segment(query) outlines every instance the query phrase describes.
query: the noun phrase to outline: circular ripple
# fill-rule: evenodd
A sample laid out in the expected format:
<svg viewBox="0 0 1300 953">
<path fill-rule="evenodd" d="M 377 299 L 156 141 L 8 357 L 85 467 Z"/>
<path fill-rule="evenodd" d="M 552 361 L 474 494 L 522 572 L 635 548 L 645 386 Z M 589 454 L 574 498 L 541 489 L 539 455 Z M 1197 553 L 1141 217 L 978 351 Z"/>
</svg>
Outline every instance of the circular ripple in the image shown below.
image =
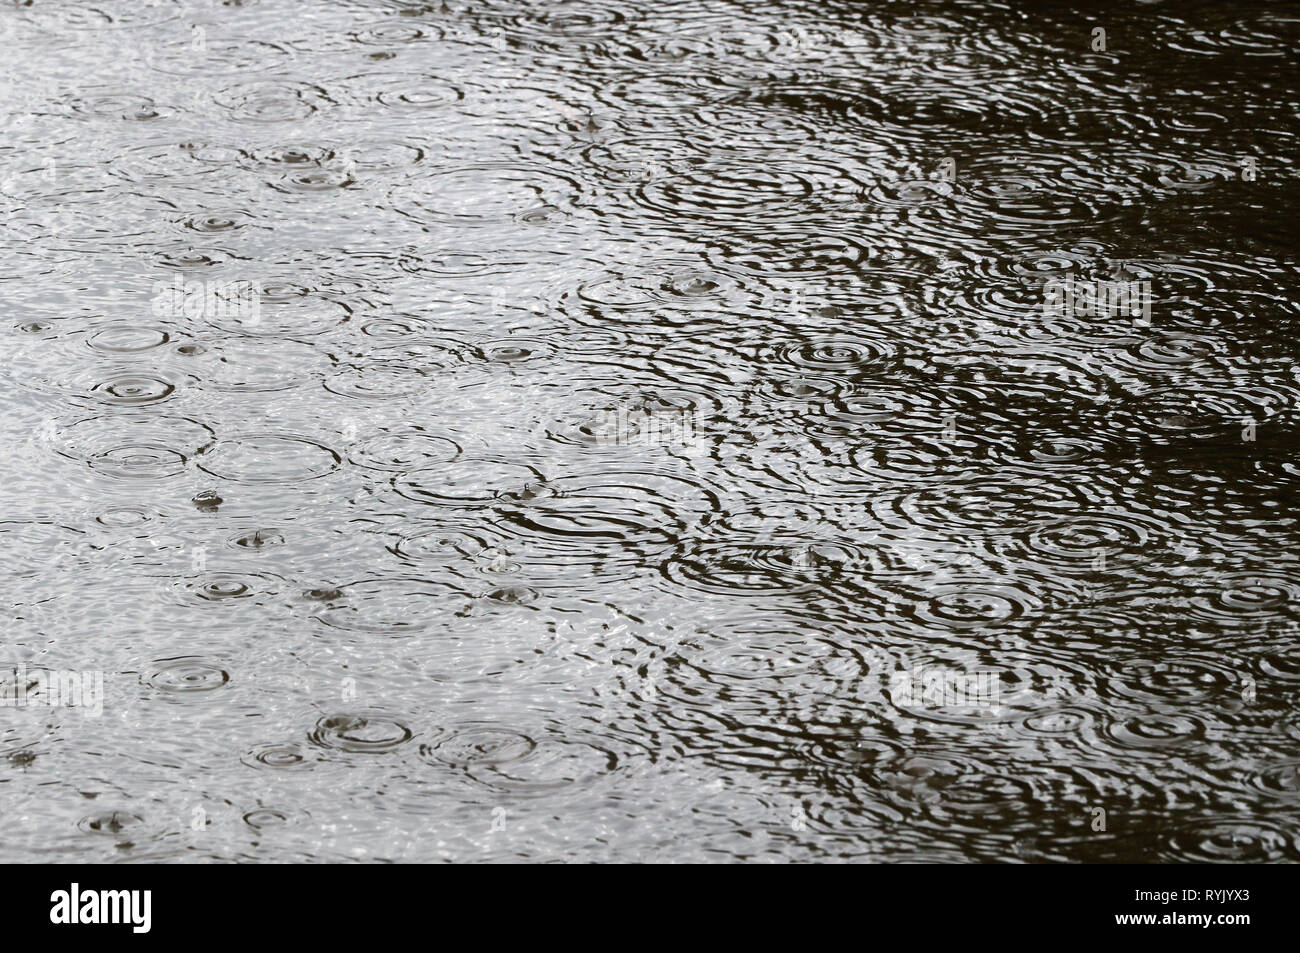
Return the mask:
<svg viewBox="0 0 1300 953">
<path fill-rule="evenodd" d="M 143 326 L 120 324 L 99 329 L 86 337 L 85 344 L 93 350 L 111 355 L 135 354 L 160 346 L 170 341 L 170 335 L 162 329 Z"/>
<path fill-rule="evenodd" d="M 1078 511 L 1085 502 L 1079 483 L 1059 481 L 1014 481 L 977 477 L 923 488 L 907 493 L 886 497 L 872 504 L 872 509 L 883 522 L 902 531 L 914 532 L 916 527 L 987 534 L 1006 531 L 1029 522 L 1065 517 Z"/>
<path fill-rule="evenodd" d="M 755 596 L 779 596 L 808 591 L 825 584 L 827 575 L 858 562 L 860 555 L 856 549 L 816 539 L 791 539 L 758 543 L 720 541 L 686 544 L 678 547 L 660 566 L 663 576 L 674 583 L 693 590 L 722 595 Z"/>
<path fill-rule="evenodd" d="M 1012 274 L 1024 279 L 1041 279 L 1080 277 L 1090 274 L 1098 261 L 1094 256 L 1075 249 L 1053 249 L 1055 250 L 1028 253 L 1010 262 L 1006 266 Z"/>
<path fill-rule="evenodd" d="M 1009 537 L 1010 547 L 1016 556 L 1031 560 L 1040 572 L 1072 574 L 1098 572 L 1131 567 L 1152 557 L 1150 547 L 1153 534 L 1145 523 L 1127 514 L 1093 513 L 1042 522 L 1032 528 L 1015 532 Z"/>
<path fill-rule="evenodd" d="M 555 0 L 543 7 L 527 7 L 521 10 L 517 4 L 489 5 L 498 8 L 492 12 L 492 17 L 512 33 L 517 33 L 528 41 L 534 41 L 544 37 L 551 37 L 557 40 L 575 40 L 585 37 L 605 37 L 619 32 L 623 25 L 635 16 L 631 9 L 620 3 L 593 3 L 589 0 Z"/>
<path fill-rule="evenodd" d="M 1062 708 L 1054 710 L 1038 713 L 1026 717 L 1020 724 L 1020 728 L 1029 735 L 1066 738 L 1079 736 L 1091 728 L 1095 721 L 1095 716 L 1087 710 L 1075 708 Z"/>
<path fill-rule="evenodd" d="M 81 568 L 106 546 L 81 529 L 47 520 L 0 521 L 0 562 L 12 583 L 23 577 L 38 583 L 46 572 Z M 41 601 L 50 598 L 47 592 Z"/>
<path fill-rule="evenodd" d="M 557 174 L 529 167 L 486 164 L 442 172 L 425 178 L 412 185 L 399 186 L 389 197 L 393 207 L 402 214 L 424 223 L 471 224 L 492 224 L 510 220 L 543 207 L 569 208 L 576 204 L 581 190 L 575 182 Z"/>
<path fill-rule="evenodd" d="M 887 343 L 846 335 L 833 335 L 821 339 L 788 344 L 780 349 L 780 359 L 806 370 L 827 373 L 859 373 L 869 369 L 884 369 L 880 366 L 892 356 L 892 349 Z"/>
<path fill-rule="evenodd" d="M 252 169 L 264 169 L 285 172 L 319 166 L 335 158 L 335 153 L 331 147 L 312 142 L 296 141 L 290 144 L 280 144 L 273 146 L 254 149 L 247 154 L 247 159 L 239 164 Z"/>
<path fill-rule="evenodd" d="M 1175 705 L 1194 704 L 1207 701 L 1228 692 L 1240 681 L 1232 670 L 1213 660 L 1186 657 L 1173 661 L 1162 661 L 1139 659 L 1108 663 L 1101 669 L 1099 680 L 1105 691 L 1121 697 L 1147 702 L 1163 702 Z"/>
<path fill-rule="evenodd" d="M 449 438 L 429 434 L 418 429 L 405 431 L 384 431 L 361 441 L 348 455 L 349 462 L 370 469 L 398 472 L 404 472 L 434 465 L 450 463 L 459 457 L 462 451 L 460 446 Z"/>
<path fill-rule="evenodd" d="M 1233 168 L 1203 163 L 1176 161 L 1159 163 L 1156 181 L 1165 188 L 1180 191 L 1204 191 L 1232 180 L 1234 173 Z"/>
<path fill-rule="evenodd" d="M 529 486 L 541 482 L 542 474 L 529 466 L 498 461 L 482 460 L 457 460 L 447 465 L 422 469 L 395 478 L 393 486 L 400 495 L 417 502 L 440 506 L 464 506 L 485 505 L 508 493 L 519 493 Z"/>
<path fill-rule="evenodd" d="M 173 593 L 186 605 L 200 606 L 214 604 L 228 604 L 248 600 L 255 601 L 278 589 L 277 581 L 273 577 L 259 574 L 227 572 L 209 572 L 201 575 L 180 580 L 172 587 Z"/>
<path fill-rule="evenodd" d="M 97 472 L 114 478 L 140 480 L 161 479 L 184 472 L 191 458 L 203 452 L 215 443 L 215 432 L 205 425 L 187 418 L 133 414 L 123 414 L 84 419 L 55 429 L 54 437 L 56 449 L 61 455 L 84 462 Z"/>
<path fill-rule="evenodd" d="M 475 352 L 480 359 L 487 362 L 513 364 L 550 355 L 553 351 L 552 347 L 544 342 L 520 338 L 508 338 L 482 344 L 475 348 Z"/>
<path fill-rule="evenodd" d="M 123 479 L 155 480 L 177 475 L 187 470 L 187 458 L 184 454 L 164 447 L 131 445 L 106 451 L 89 460 L 89 464 L 96 472 Z"/>
<path fill-rule="evenodd" d="M 140 525 L 148 522 L 154 518 L 154 514 L 144 507 L 127 505 L 113 507 L 105 511 L 96 517 L 96 521 L 102 525 L 114 528 L 128 528 Z"/>
<path fill-rule="evenodd" d="M 229 209 L 229 211 L 215 212 L 197 212 L 178 221 L 181 228 L 208 234 L 244 228 L 253 218 L 252 213 L 237 209 Z"/>
<path fill-rule="evenodd" d="M 374 139 L 351 144 L 342 153 L 352 168 L 364 173 L 386 174 L 399 171 L 420 174 L 427 170 L 421 163 L 425 162 L 428 146 L 415 141 L 407 141 L 399 139 Z"/>
<path fill-rule="evenodd" d="M 217 247 L 204 247 L 179 246 L 171 248 L 164 248 L 153 253 L 155 260 L 162 267 L 185 271 L 196 271 L 204 269 L 214 269 L 247 260 L 242 256 L 229 249 Z M 170 304 L 171 313 L 185 313 L 187 304 L 190 311 L 210 310 L 199 306 L 203 303 L 196 297 L 194 305 L 187 302 L 179 304 L 173 303 L 180 292 L 172 291 L 169 297 L 161 297 L 159 307 Z"/>
<path fill-rule="evenodd" d="M 1029 456 L 1035 462 L 1054 465 L 1078 463 L 1087 461 L 1114 449 L 1112 444 L 1100 438 L 1088 437 L 1048 436 L 1038 439 L 1029 450 Z"/>
<path fill-rule="evenodd" d="M 348 187 L 356 183 L 356 179 L 347 170 L 330 168 L 317 168 L 286 174 L 269 184 L 278 190 L 292 192 L 324 192 Z"/>
<path fill-rule="evenodd" d="M 256 551 L 273 548 L 284 545 L 286 539 L 282 534 L 275 531 L 258 529 L 250 532 L 241 533 L 230 539 L 230 544 L 247 550 Z"/>
<path fill-rule="evenodd" d="M 365 109 L 376 103 L 394 109 L 417 113 L 441 108 L 461 100 L 465 94 L 453 84 L 435 76 L 412 72 L 374 72 L 354 75 L 330 84 L 331 91 L 348 106 Z"/>
<path fill-rule="evenodd" d="M 351 313 L 349 308 L 341 302 L 330 300 L 299 286 L 266 283 L 262 285 L 256 308 L 230 308 L 210 314 L 206 313 L 201 316 L 215 328 L 232 333 L 274 338 L 295 337 L 309 338 L 326 333 L 349 321 Z"/>
<path fill-rule="evenodd" d="M 1269 409 L 1265 399 L 1225 389 L 1196 389 L 1189 387 L 1172 387 L 1137 395 L 1115 409 L 1116 420 L 1126 431 L 1140 439 L 1156 436 L 1207 435 L 1233 428 L 1240 428 L 1247 419 L 1258 421 L 1268 415 Z"/>
<path fill-rule="evenodd" d="M 763 379 L 755 385 L 753 396 L 778 404 L 799 405 L 806 413 L 816 407 L 820 409 L 828 408 L 848 398 L 853 390 L 853 384 L 849 380 L 822 375 L 802 374 L 797 376 L 776 376 Z"/>
<path fill-rule="evenodd" d="M 403 536 L 390 550 L 403 559 L 418 564 L 447 565 L 474 559 L 482 556 L 489 559 L 500 552 L 494 548 L 500 540 L 482 529 L 464 529 L 440 526 L 433 529 L 418 530 Z"/>
<path fill-rule="evenodd" d="M 504 524 L 526 537 L 541 535 L 588 547 L 602 543 L 653 540 L 667 542 L 684 531 L 688 523 L 718 509 L 718 500 L 707 488 L 685 479 L 650 473 L 627 471 L 592 473 L 561 478 L 530 489 L 503 496 L 500 508 Z"/>
<path fill-rule="evenodd" d="M 877 773 L 888 797 L 902 805 L 921 808 L 934 817 L 954 816 L 965 819 L 981 817 L 987 819 L 1032 816 L 1035 799 L 1032 786 L 1026 780 L 997 773 L 973 761 L 956 756 L 913 754 L 882 766 Z"/>
<path fill-rule="evenodd" d="M 865 197 L 868 202 L 883 209 L 896 210 L 946 204 L 946 200 L 955 193 L 953 186 L 945 182 L 921 179 L 915 180 L 900 180 L 878 182 L 866 191 Z"/>
<path fill-rule="evenodd" d="M 120 406 L 130 406 L 154 403 L 166 400 L 176 392 L 176 384 L 159 376 L 136 373 L 124 373 L 110 378 L 95 385 L 91 390 L 96 397 L 105 403 Z"/>
<path fill-rule="evenodd" d="M 618 769 L 619 759 L 615 753 L 593 743 L 553 739 L 543 739 L 535 743 L 528 754 L 503 763 L 471 763 L 467 769 L 471 777 L 496 791 L 519 796 L 541 796 L 573 788 L 584 789 Z"/>
<path fill-rule="evenodd" d="M 297 743 L 269 743 L 254 747 L 241 758 L 242 763 L 251 767 L 291 771 L 310 768 L 314 760 L 309 752 Z"/>
<path fill-rule="evenodd" d="M 381 342 L 391 344 L 400 344 L 433 333 L 433 326 L 427 321 L 408 315 L 396 315 L 368 322 L 361 327 L 362 333 Z"/>
<path fill-rule="evenodd" d="M 568 311 L 578 318 L 605 324 L 611 321 L 653 321 L 666 307 L 694 312 L 706 309 L 731 312 L 743 302 L 753 301 L 755 297 L 738 278 L 723 271 L 711 269 L 687 262 L 664 261 L 651 263 L 631 269 L 609 269 L 586 278 L 572 291 L 562 296 Z"/>
<path fill-rule="evenodd" d="M 247 122 L 281 122 L 305 119 L 329 101 L 324 89 L 312 85 L 258 80 L 234 84 L 215 93 L 215 101 L 226 110 L 234 120 Z"/>
<path fill-rule="evenodd" d="M 124 811 L 109 811 L 84 817 L 78 821 L 77 827 L 85 833 L 109 837 L 117 837 L 121 835 L 129 835 L 131 831 L 144 823 L 143 818 L 138 815 Z"/>
<path fill-rule="evenodd" d="M 1300 762 L 1291 761 L 1272 765 L 1257 772 L 1251 778 L 1251 786 L 1271 796 L 1286 798 L 1300 798 Z"/>
<path fill-rule="evenodd" d="M 1284 650 L 1266 655 L 1259 660 L 1260 670 L 1268 677 L 1291 682 L 1300 681 L 1300 653 Z"/>
<path fill-rule="evenodd" d="M 1148 713 L 1119 718 L 1108 723 L 1105 730 L 1108 737 L 1123 749 L 1148 750 L 1176 747 L 1203 738 L 1205 729 L 1201 721 L 1190 715 Z"/>
<path fill-rule="evenodd" d="M 1199 822 L 1169 835 L 1164 854 L 1166 863 L 1194 863 L 1201 864 L 1294 862 L 1298 853 L 1295 836 L 1267 821 L 1251 819 L 1225 818 Z"/>
<path fill-rule="evenodd" d="M 151 142 L 125 149 L 113 160 L 111 172 L 130 182 L 147 183 L 184 181 L 192 177 L 217 173 L 234 166 L 244 154 L 239 149 L 226 145 L 196 140 L 178 142 L 174 139 Z"/>
<path fill-rule="evenodd" d="M 701 162 L 688 171 L 654 179 L 639 186 L 634 193 L 642 203 L 651 209 L 674 217 L 688 216 L 705 221 L 762 216 L 764 220 L 806 214 L 807 204 L 820 190 L 816 179 L 800 168 L 774 163 L 746 165 L 717 162 Z"/>
<path fill-rule="evenodd" d="M 86 92 L 79 96 L 64 101 L 67 107 L 76 113 L 104 118 L 119 119 L 134 121 L 148 121 L 163 117 L 169 110 L 147 97 L 126 91 L 95 90 Z"/>
<path fill-rule="evenodd" d="M 355 42 L 367 46 L 387 47 L 420 41 L 438 40 L 445 36 L 443 29 L 427 22 L 413 23 L 399 23 L 386 20 L 380 20 L 349 32 L 348 36 Z M 408 12 L 399 10 L 398 16 L 418 16 L 424 13 L 417 4 L 412 4 Z"/>
<path fill-rule="evenodd" d="M 342 367 L 324 382 L 325 389 L 340 396 L 360 400 L 395 400 L 413 397 L 427 391 L 431 385 L 432 377 L 426 370 L 388 362 Z"/>
<path fill-rule="evenodd" d="M 383 753 L 394 750 L 412 739 L 413 731 L 380 711 L 362 711 L 327 716 L 320 719 L 308 737 L 311 742 L 321 747 L 351 753 Z"/>
<path fill-rule="evenodd" d="M 358 581 L 333 591 L 319 593 L 324 603 L 314 614 L 319 621 L 333 628 L 393 636 L 419 633 L 467 610 L 470 600 L 464 592 L 451 585 L 417 578 L 385 578 Z"/>
<path fill-rule="evenodd" d="M 1256 625 L 1262 620 L 1272 618 L 1286 618 L 1294 616 L 1300 603 L 1300 582 L 1288 575 L 1269 573 L 1233 573 L 1225 575 L 1212 591 L 1200 593 L 1192 598 L 1193 609 L 1201 616 L 1220 623 L 1242 625 Z"/>
<path fill-rule="evenodd" d="M 834 658 L 830 644 L 802 633 L 796 619 L 759 615 L 697 624 L 676 652 L 685 664 L 710 679 L 752 681 L 754 690 L 767 691 L 773 686 L 771 680 L 782 681 L 798 678 L 800 686 L 811 684 L 810 675 L 823 676 L 819 681 L 831 685 L 841 685 L 862 672 L 855 660 L 850 666 L 845 658 Z M 827 667 L 831 661 L 845 664 L 846 671 L 837 683 Z M 674 671 L 674 681 L 681 677 Z"/>
<path fill-rule="evenodd" d="M 1168 333 L 1155 337 L 1147 338 L 1130 349 L 1131 362 L 1139 367 L 1160 370 L 1206 364 L 1212 358 L 1223 351 L 1224 347 L 1220 341 L 1206 336 L 1178 333 Z"/>
<path fill-rule="evenodd" d="M 536 749 L 536 743 L 524 734 L 506 729 L 485 726 L 465 728 L 453 731 L 451 735 L 434 746 L 421 746 L 420 755 L 424 760 L 432 760 L 459 767 L 499 766 L 508 764 L 528 756 Z"/>
<path fill-rule="evenodd" d="M 254 484 L 293 483 L 326 475 L 340 466 L 340 457 L 328 448 L 302 437 L 282 434 L 239 434 L 222 439 L 201 459 L 200 468 L 213 475 L 237 483 Z"/>
<path fill-rule="evenodd" d="M 1063 183 L 1062 177 L 1071 173 L 1067 170 L 1051 169 L 1025 174 L 1010 173 L 998 170 L 984 178 L 978 170 L 964 170 L 963 175 L 977 177 L 973 186 L 967 188 L 960 197 L 958 217 L 989 222 L 996 232 L 1010 235 L 1091 222 L 1101 217 L 1099 206 L 1084 199 L 1085 192 L 1074 185 Z"/>
<path fill-rule="evenodd" d="M 928 597 L 916 604 L 912 611 L 915 618 L 925 624 L 956 630 L 979 629 L 1003 624 L 1015 620 L 1037 608 L 1041 604 L 1035 597 L 1013 586 L 1005 585 L 992 585 L 974 582 L 935 586 L 930 588 Z"/>
<path fill-rule="evenodd" d="M 153 664 L 157 667 L 143 679 L 150 686 L 169 695 L 184 695 L 220 689 L 230 681 L 230 674 L 214 662 L 197 656 L 155 660 Z"/>
<path fill-rule="evenodd" d="M 567 424 L 551 434 L 557 439 L 586 446 L 617 446 L 623 441 L 649 440 L 650 420 L 670 419 L 685 426 L 705 428 L 708 421 L 721 413 L 723 406 L 719 396 L 700 390 L 671 387 L 657 387 L 652 390 L 631 393 L 590 415 L 574 414 Z M 640 422 L 641 418 L 632 415 L 646 413 L 644 428 Z"/>
<path fill-rule="evenodd" d="M 260 830 L 275 827 L 288 822 L 291 814 L 276 809 L 268 808 L 260 808 L 244 814 L 241 819 L 255 830 Z"/>
<path fill-rule="evenodd" d="M 186 366 L 192 368 L 205 385 L 214 389 L 235 393 L 280 391 L 298 385 L 305 378 L 323 373 L 329 362 L 329 357 L 319 349 L 311 345 L 294 341 L 232 337 L 207 345 L 192 341 L 177 347 L 175 352 L 188 359 Z"/>
<path fill-rule="evenodd" d="M 192 37 L 186 36 L 183 40 L 168 42 L 151 42 L 146 60 L 152 68 L 163 73 L 180 76 L 232 76 L 267 70 L 290 58 L 293 54 L 288 48 L 269 41 L 211 36 L 205 36 L 202 53 L 195 53 Z"/>
<path fill-rule="evenodd" d="M 861 237 L 821 231 L 811 232 L 804 226 L 776 226 L 772 231 L 754 235 L 720 236 L 712 241 L 714 246 L 710 259 L 715 265 L 733 268 L 769 279 L 775 274 L 800 279 L 824 278 L 841 275 L 856 276 L 871 258 L 873 250 Z"/>
</svg>

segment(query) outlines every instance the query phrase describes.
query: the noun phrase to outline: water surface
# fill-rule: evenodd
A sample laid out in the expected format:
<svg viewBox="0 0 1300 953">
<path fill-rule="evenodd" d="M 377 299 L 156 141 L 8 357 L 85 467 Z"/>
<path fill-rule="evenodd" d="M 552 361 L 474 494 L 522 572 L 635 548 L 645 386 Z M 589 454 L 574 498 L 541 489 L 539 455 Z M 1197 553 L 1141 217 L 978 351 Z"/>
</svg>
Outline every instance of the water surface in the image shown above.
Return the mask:
<svg viewBox="0 0 1300 953">
<path fill-rule="evenodd" d="M 1300 13 L 1287 3 L 1022 4 L 557 0 L 551 3 L 28 0 L 3 6 L 0 299 L 0 549 L 9 694 L 46 671 L 103 673 L 102 713 L 32 702 L 0 710 L 0 800 L 6 861 L 1294 861 L 1300 858 L 1300 562 L 1294 505 L 1300 476 L 1294 243 Z M 1044 310 L 1052 286 L 1144 288 L 1146 307 Z"/>
</svg>

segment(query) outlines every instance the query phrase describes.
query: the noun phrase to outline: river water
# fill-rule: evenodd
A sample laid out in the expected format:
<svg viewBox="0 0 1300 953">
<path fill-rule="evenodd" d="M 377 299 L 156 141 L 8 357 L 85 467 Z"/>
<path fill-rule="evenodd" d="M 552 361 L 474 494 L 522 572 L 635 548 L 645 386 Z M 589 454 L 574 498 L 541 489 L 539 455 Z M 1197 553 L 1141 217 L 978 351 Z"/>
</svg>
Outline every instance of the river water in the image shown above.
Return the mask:
<svg viewBox="0 0 1300 953">
<path fill-rule="evenodd" d="M 0 7 L 2 252 L 0 554 L 5 610 L 0 792 L 4 861 L 1300 861 L 1300 573 L 1294 505 L 1300 477 L 1294 240 L 1300 11 L 1284 3 L 1118 3 L 1105 13 L 1069 3 L 390 0 L 23 0 Z"/>
</svg>

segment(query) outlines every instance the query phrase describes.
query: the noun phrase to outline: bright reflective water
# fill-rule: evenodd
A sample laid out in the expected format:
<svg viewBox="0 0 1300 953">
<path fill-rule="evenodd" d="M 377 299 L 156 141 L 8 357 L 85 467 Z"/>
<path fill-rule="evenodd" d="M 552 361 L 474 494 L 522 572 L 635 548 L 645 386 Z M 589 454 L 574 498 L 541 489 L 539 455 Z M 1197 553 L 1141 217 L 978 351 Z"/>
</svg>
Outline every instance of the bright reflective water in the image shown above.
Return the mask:
<svg viewBox="0 0 1300 953">
<path fill-rule="evenodd" d="M 582 860 L 1300 860 L 1300 564 L 1294 506 L 1300 475 L 1294 242 L 1300 11 L 1280 3 L 1019 4 L 555 0 L 551 3 L 25 0 L 0 7 L 3 71 L 0 557 L 6 610 L 0 776 L 4 861 Z"/>
</svg>

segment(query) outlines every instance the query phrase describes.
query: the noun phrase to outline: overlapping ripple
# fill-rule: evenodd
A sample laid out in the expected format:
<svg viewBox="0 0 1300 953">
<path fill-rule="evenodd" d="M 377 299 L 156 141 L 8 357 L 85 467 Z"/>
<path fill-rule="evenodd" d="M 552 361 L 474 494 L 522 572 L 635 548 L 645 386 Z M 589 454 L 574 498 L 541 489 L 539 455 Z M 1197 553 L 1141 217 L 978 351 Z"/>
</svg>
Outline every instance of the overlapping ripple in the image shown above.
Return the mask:
<svg viewBox="0 0 1300 953">
<path fill-rule="evenodd" d="M 1300 647 L 1298 321 L 1294 233 L 1297 19 L 1274 4 L 1136 4 L 1102 51 L 1088 46 L 1093 11 L 946 0 L 907 5 L 671 0 L 241 2 L 41 0 L 7 5 L 0 24 L 15 78 L 0 101 L 2 369 L 0 579 L 10 613 L 0 671 L 0 814 L 24 819 L 2 859 L 173 860 L 738 860 L 1297 862 Z M 58 670 L 104 674 L 104 715 L 6 702 Z M 1074 306 L 1052 308 L 1053 283 L 1069 282 Z M 191 827 L 198 791 L 216 814 Z M 230 286 L 256 292 L 227 308 Z"/>
</svg>

